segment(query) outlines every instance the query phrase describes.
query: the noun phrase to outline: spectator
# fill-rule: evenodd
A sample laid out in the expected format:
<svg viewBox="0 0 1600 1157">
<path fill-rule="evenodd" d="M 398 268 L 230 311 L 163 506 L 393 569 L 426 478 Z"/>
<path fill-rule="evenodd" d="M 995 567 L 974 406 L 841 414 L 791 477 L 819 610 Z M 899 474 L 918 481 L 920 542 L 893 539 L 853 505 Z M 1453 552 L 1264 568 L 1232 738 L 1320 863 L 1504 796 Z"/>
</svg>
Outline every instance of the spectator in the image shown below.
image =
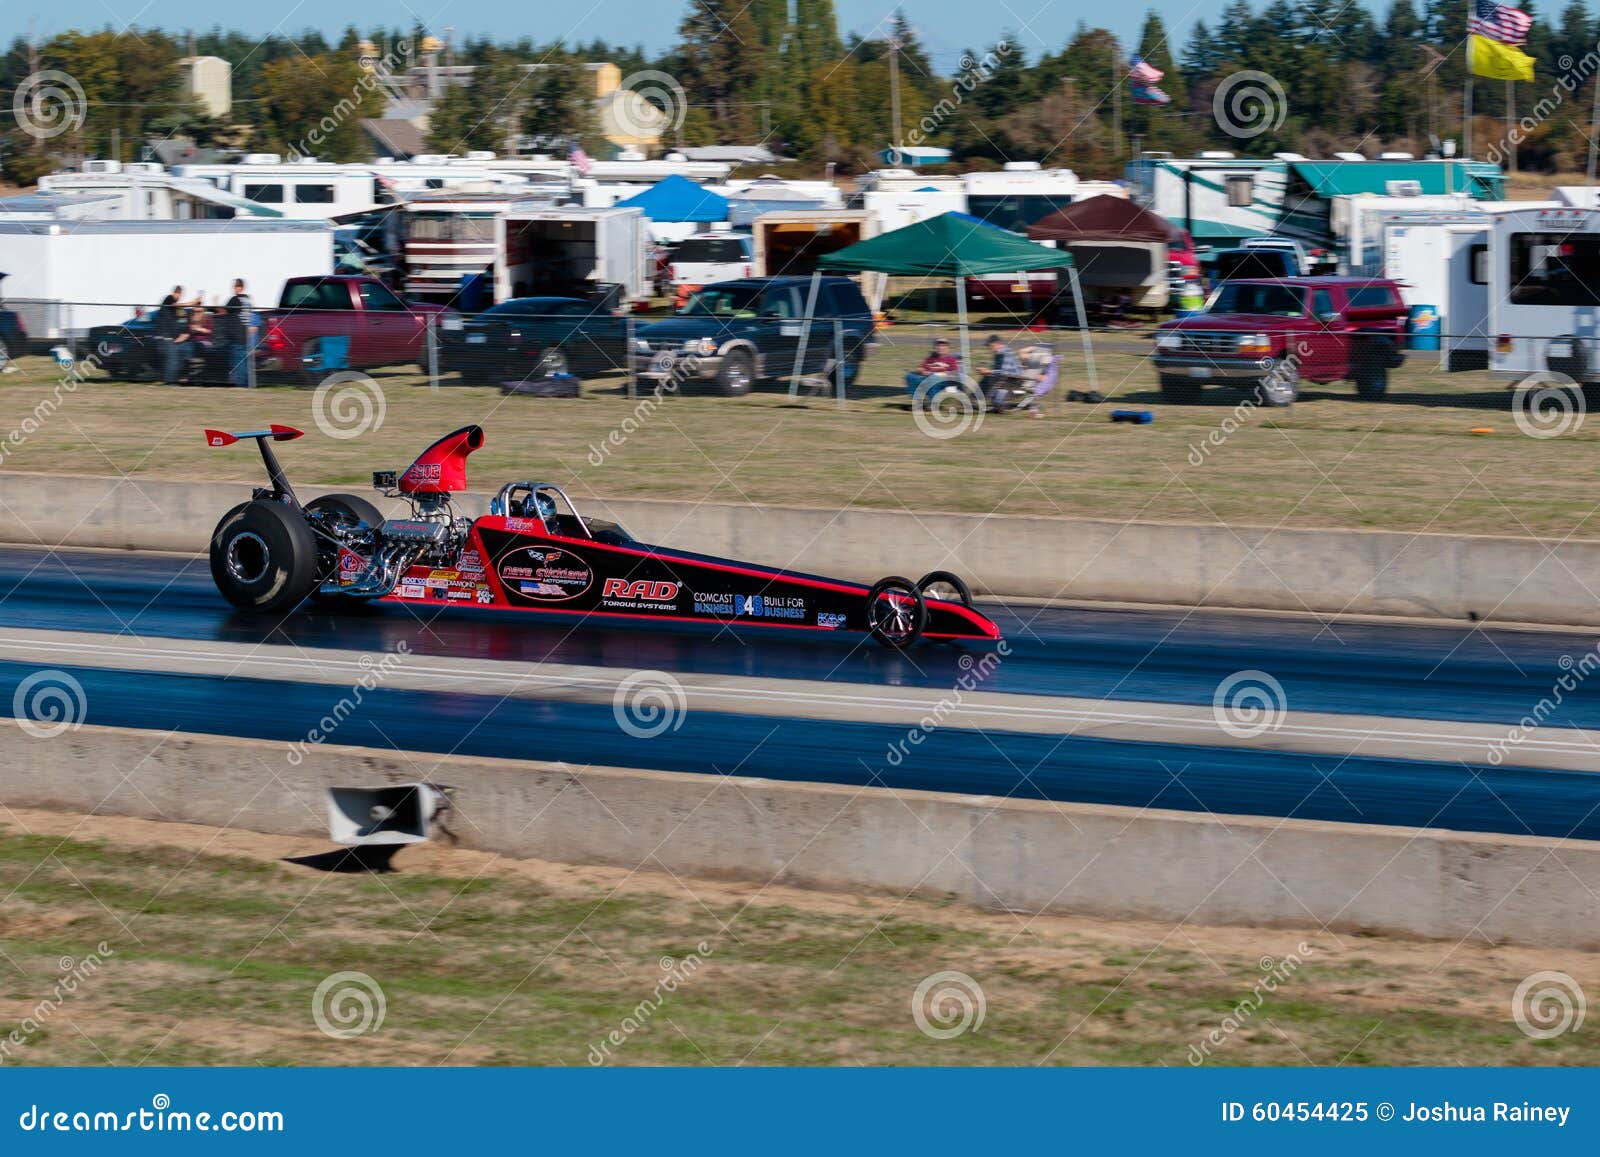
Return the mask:
<svg viewBox="0 0 1600 1157">
<path fill-rule="evenodd" d="M 226 303 L 218 335 L 229 380 L 236 387 L 249 387 L 250 366 L 249 327 L 253 308 L 243 279 L 236 279 L 233 285 L 233 294 Z"/>
<path fill-rule="evenodd" d="M 1011 408 L 1013 395 L 1024 386 L 1025 373 L 1019 357 L 997 333 L 989 337 L 986 343 L 994 358 L 993 365 L 980 384 L 980 390 L 992 410 L 999 412 Z"/>
<path fill-rule="evenodd" d="M 959 376 L 961 365 L 959 356 L 952 353 L 947 339 L 940 338 L 935 340 L 932 350 L 923 360 L 917 369 L 906 374 L 905 380 L 908 391 L 914 400 L 918 400 L 918 390 L 927 379 L 936 375 Z"/>
<path fill-rule="evenodd" d="M 154 328 L 163 382 L 169 385 L 177 384 L 181 378 L 184 361 L 189 351 L 186 347 L 187 334 L 184 319 L 184 310 L 198 303 L 183 301 L 183 287 L 179 284 L 162 301 L 156 313 Z"/>
</svg>

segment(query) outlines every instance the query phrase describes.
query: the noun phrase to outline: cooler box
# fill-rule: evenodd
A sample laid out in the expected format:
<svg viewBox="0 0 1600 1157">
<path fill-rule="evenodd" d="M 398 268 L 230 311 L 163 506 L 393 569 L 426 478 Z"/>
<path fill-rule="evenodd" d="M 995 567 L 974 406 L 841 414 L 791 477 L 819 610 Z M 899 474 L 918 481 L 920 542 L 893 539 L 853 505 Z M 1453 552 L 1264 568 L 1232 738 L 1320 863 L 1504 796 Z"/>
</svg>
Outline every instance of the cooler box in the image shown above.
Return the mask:
<svg viewBox="0 0 1600 1157">
<path fill-rule="evenodd" d="M 1408 347 L 1413 350 L 1426 351 L 1436 351 L 1440 350 L 1442 328 L 1440 316 L 1436 305 L 1418 304 L 1411 307 L 1408 316 L 1406 330 L 1408 337 Z"/>
</svg>

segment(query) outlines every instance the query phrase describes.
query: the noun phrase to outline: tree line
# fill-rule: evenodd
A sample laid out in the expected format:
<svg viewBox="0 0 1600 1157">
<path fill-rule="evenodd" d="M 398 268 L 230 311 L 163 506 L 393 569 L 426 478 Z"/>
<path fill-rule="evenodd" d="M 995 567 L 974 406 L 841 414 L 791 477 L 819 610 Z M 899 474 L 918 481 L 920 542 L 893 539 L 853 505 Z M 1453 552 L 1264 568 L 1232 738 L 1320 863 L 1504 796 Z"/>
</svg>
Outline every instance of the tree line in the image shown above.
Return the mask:
<svg viewBox="0 0 1600 1157">
<path fill-rule="evenodd" d="M 912 20 L 900 11 L 870 36 L 841 34 L 832 0 L 691 0 L 674 45 L 662 54 L 611 43 L 565 44 L 468 38 L 437 59 L 474 67 L 470 83 L 447 89 L 431 111 L 429 150 L 583 147 L 594 156 L 607 151 L 584 64 L 610 60 L 627 76 L 651 70 L 673 77 L 682 92 L 656 90 L 671 125 L 668 145 L 765 144 L 775 152 L 849 172 L 873 168 L 894 137 L 893 77 L 899 76 L 900 142 L 949 147 L 964 168 L 1027 158 L 1100 176 L 1116 175 L 1136 147 L 1184 153 L 1219 147 L 1260 155 L 1287 149 L 1318 157 L 1349 149 L 1423 151 L 1462 132 L 1466 11 L 1460 0 L 1395 0 L 1381 16 L 1347 0 L 1234 0 L 1176 42 L 1153 10 L 1133 45 L 1082 22 L 1057 51 L 1030 49 L 1006 30 L 938 68 Z M 180 138 L 213 148 L 291 152 L 309 137 L 326 160 L 359 160 L 372 153 L 358 122 L 382 115 L 385 95 L 363 85 L 358 46 L 368 40 L 401 69 L 413 62 L 428 34 L 424 29 L 351 29 L 333 41 L 316 32 L 260 39 L 236 32 L 73 31 L 34 45 L 19 36 L 0 60 L 0 100 L 7 101 L 44 69 L 68 74 L 83 93 L 81 120 L 46 140 L 9 124 L 0 136 L 0 165 L 18 183 L 84 155 L 134 159 L 149 141 Z M 1520 5 L 1535 18 L 1528 46 L 1538 68 L 1532 84 L 1478 81 L 1473 96 L 1475 151 L 1503 136 L 1507 112 L 1525 119 L 1515 159 L 1522 170 L 1573 170 L 1585 164 L 1600 22 L 1582 0 L 1546 14 L 1535 0 Z M 1218 85 L 1242 69 L 1271 76 L 1267 130 L 1246 139 L 1228 135 L 1212 111 Z M 233 65 L 233 111 L 214 119 L 181 89 L 177 63 L 185 55 L 218 55 Z M 1134 54 L 1165 72 L 1166 105 L 1135 105 L 1124 77 Z"/>
</svg>

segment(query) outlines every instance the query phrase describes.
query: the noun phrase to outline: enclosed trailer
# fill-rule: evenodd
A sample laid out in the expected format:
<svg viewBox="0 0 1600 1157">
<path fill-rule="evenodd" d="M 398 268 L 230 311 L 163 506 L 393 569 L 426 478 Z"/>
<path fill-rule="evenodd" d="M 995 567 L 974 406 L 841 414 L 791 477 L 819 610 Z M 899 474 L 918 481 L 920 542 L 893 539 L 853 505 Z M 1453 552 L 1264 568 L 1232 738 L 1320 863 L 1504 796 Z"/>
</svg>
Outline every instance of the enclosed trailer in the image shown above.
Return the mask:
<svg viewBox="0 0 1600 1157">
<path fill-rule="evenodd" d="M 496 219 L 495 297 L 497 301 L 526 296 L 587 296 L 601 284 L 618 285 L 624 302 L 646 298 L 651 286 L 647 261 L 648 236 L 642 212 L 636 208 L 590 208 L 568 207 L 508 212 Z"/>
<path fill-rule="evenodd" d="M 1497 377 L 1518 378 L 1547 373 L 1564 375 L 1578 382 L 1600 381 L 1600 211 L 1568 207 L 1544 207 L 1495 212 L 1489 245 L 1489 368 Z"/>
<path fill-rule="evenodd" d="M 6 305 L 21 314 L 34 341 L 51 342 L 84 337 L 93 326 L 123 323 L 138 309 L 155 307 L 177 285 L 184 286 L 185 296 L 200 294 L 208 305 L 225 301 L 236 278 L 245 279 L 250 295 L 258 302 L 275 302 L 289 277 L 333 273 L 334 233 L 328 222 L 248 219 L 231 220 L 34 222 L 0 222 L 0 272 L 6 273 Z"/>
</svg>

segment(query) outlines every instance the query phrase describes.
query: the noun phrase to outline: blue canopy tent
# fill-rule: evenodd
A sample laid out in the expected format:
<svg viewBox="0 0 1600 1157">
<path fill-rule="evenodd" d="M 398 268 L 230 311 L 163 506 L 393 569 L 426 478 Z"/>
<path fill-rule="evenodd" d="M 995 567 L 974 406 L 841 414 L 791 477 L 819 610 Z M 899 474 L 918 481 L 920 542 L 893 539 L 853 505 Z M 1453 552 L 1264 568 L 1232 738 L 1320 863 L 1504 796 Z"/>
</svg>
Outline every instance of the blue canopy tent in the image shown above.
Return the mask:
<svg viewBox="0 0 1600 1157">
<path fill-rule="evenodd" d="M 643 191 L 617 203 L 617 207 L 640 209 L 646 219 L 658 222 L 693 223 L 721 222 L 728 219 L 730 204 L 728 199 L 680 175 L 674 174 Z"/>
</svg>

